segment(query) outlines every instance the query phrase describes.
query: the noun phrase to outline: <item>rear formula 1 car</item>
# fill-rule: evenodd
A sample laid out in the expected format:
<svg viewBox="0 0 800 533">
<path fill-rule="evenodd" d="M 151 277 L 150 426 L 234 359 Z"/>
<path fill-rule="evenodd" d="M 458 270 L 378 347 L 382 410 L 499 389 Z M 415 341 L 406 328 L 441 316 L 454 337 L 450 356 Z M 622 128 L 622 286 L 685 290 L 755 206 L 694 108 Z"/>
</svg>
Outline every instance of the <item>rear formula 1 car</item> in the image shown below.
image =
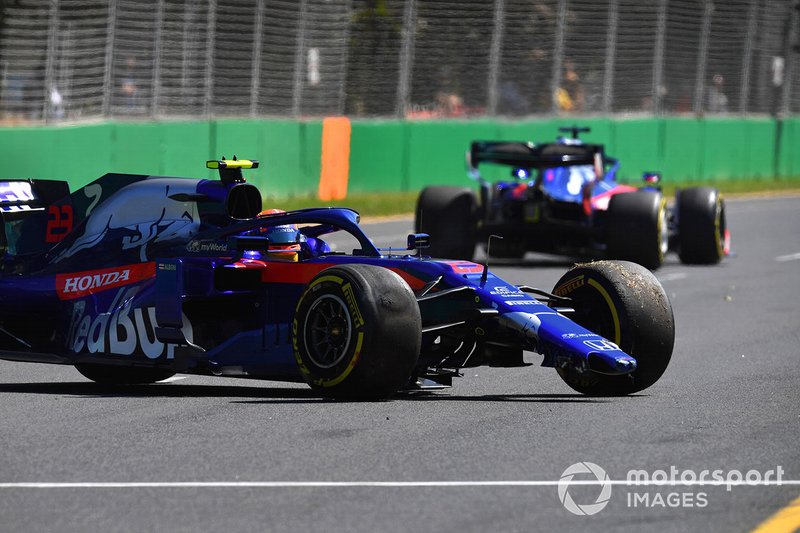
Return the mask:
<svg viewBox="0 0 800 533">
<path fill-rule="evenodd" d="M 476 243 L 485 243 L 490 234 L 503 237 L 491 246 L 491 254 L 496 257 L 520 258 L 528 251 L 594 258 L 625 259 L 655 269 L 661 265 L 668 250 L 675 250 L 685 264 L 715 264 L 728 253 L 729 243 L 724 203 L 718 190 L 706 187 L 692 187 L 678 191 L 674 204 L 669 205 L 660 190 L 658 173 L 645 173 L 643 187 L 637 188 L 616 182 L 618 161 L 606 155 L 602 145 L 583 143 L 577 136 L 589 128 L 561 128 L 572 134 L 571 138 L 560 138 L 557 143 L 535 144 L 526 142 L 474 141 L 467 155 L 468 174 L 480 183 L 480 200 L 469 187 L 429 186 L 420 193 L 416 213 L 416 231 L 431 234 L 433 244 L 432 256 L 472 259 Z M 511 169 L 512 181 L 488 182 L 479 172 L 480 164 L 498 164 Z"/>
<path fill-rule="evenodd" d="M 358 213 L 342 207 L 291 211 L 263 210 L 259 190 L 245 182 L 241 170 L 258 166 L 257 161 L 224 160 L 207 162 L 220 171 L 220 181 L 110 173 L 70 194 L 65 182 L 38 180 L 0 181 L 4 257 L 0 279 L 0 359 L 74 365 L 85 377 L 103 384 L 153 383 L 181 373 L 306 382 L 323 395 L 344 398 L 383 398 L 401 389 L 430 384 L 445 386 L 465 367 L 488 365 L 508 367 L 525 366 L 523 351 L 539 352 L 573 389 L 587 394 L 620 395 L 642 390 L 658 380 L 670 360 L 674 338 L 673 310 L 662 288 L 649 271 L 631 263 L 603 261 L 576 266 L 562 277 L 552 292 L 508 284 L 481 265 L 465 261 L 437 261 L 423 255 L 430 241 L 426 234 L 411 234 L 407 250 L 381 250 L 360 230 Z M 348 251 L 333 250 L 327 240 L 347 241 Z"/>
</svg>

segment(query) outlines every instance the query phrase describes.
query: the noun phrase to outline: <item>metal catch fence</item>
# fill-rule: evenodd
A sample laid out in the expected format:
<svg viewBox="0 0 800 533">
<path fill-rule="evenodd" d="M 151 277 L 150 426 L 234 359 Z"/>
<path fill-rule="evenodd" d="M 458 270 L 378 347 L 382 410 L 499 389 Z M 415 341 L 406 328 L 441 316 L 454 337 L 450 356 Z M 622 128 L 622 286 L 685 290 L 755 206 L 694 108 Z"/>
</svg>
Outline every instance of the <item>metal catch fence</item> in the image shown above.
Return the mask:
<svg viewBox="0 0 800 533">
<path fill-rule="evenodd" d="M 107 118 L 256 117 L 310 117 L 345 114 L 352 117 L 425 118 L 578 114 L 584 115 L 761 114 L 781 115 L 800 112 L 800 0 L 143 0 L 3 0 L 0 4 L 0 124 L 91 120 Z"/>
</svg>

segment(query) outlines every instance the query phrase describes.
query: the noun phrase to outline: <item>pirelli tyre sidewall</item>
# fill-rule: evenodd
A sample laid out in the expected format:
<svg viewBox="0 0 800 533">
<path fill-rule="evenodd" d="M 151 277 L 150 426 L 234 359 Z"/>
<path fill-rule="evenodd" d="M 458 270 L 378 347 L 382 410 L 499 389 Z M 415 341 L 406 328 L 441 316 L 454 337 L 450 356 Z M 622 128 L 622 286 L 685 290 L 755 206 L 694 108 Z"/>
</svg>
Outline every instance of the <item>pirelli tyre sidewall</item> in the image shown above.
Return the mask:
<svg viewBox="0 0 800 533">
<path fill-rule="evenodd" d="M 665 371 L 669 363 L 674 345 L 674 319 L 671 304 L 661 285 L 649 270 L 638 264 L 624 261 L 597 261 L 576 266 L 561 277 L 554 289 L 554 294 L 570 298 L 569 306 L 576 310 L 569 318 L 586 328 L 607 338 L 637 360 L 637 370 L 626 376 L 610 376 L 589 372 L 582 373 L 573 368 L 558 368 L 558 373 L 570 387 L 582 393 L 592 395 L 626 395 L 643 390 L 655 383 Z"/>
<path fill-rule="evenodd" d="M 386 397 L 408 383 L 416 365 L 421 344 L 421 322 L 419 308 L 411 288 L 395 273 L 382 267 L 354 264 L 326 269 L 313 279 L 299 300 L 293 322 L 293 346 L 295 357 L 304 378 L 310 386 L 328 396 L 355 399 L 377 399 Z"/>
</svg>

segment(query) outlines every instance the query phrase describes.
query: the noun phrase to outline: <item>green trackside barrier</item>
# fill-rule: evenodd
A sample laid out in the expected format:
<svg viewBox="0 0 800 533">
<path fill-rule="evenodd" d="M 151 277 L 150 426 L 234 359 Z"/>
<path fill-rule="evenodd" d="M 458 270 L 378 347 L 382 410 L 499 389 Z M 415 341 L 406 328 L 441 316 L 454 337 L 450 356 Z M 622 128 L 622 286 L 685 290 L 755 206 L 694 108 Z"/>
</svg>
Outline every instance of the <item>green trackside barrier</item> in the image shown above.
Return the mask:
<svg viewBox="0 0 800 533">
<path fill-rule="evenodd" d="M 407 126 L 409 131 L 408 136 L 407 191 L 418 190 L 429 184 L 454 185 L 468 186 L 470 183 L 466 176 L 465 155 L 471 141 L 496 139 L 500 133 L 496 121 L 451 121 L 409 122 Z M 359 148 L 351 145 L 351 154 Z"/>
<path fill-rule="evenodd" d="M 781 141 L 778 154 L 776 174 L 781 178 L 795 178 L 800 175 L 800 117 L 791 117 L 793 118 L 784 119 L 780 125 L 781 133 Z"/>
<path fill-rule="evenodd" d="M 408 138 L 409 132 L 408 123 L 399 121 L 353 121 L 351 125 L 351 150 L 349 164 L 349 172 L 348 193 L 400 192 L 409 190 L 407 165 L 408 159 Z"/>
<path fill-rule="evenodd" d="M 74 182 L 82 180 L 84 184 L 91 181 L 84 176 L 99 177 L 110 170 L 112 162 L 111 124 L 94 124 L 55 128 L 35 127 L 0 128 L 0 155 L 3 161 L 2 177 L 15 178 L 65 179 Z"/>
<path fill-rule="evenodd" d="M 212 123 L 211 148 L 212 158 L 217 159 L 224 155 L 230 159 L 234 154 L 241 158 L 259 159 L 260 167 L 245 174 L 248 181 L 260 188 L 265 198 L 311 195 L 316 193 L 319 181 L 320 170 L 322 121 L 303 122 L 287 120 L 220 120 Z"/>
<path fill-rule="evenodd" d="M 582 136 L 586 141 L 606 144 L 608 153 L 622 161 L 619 176 L 624 181 L 637 182 L 643 171 L 660 170 L 666 182 L 763 178 L 799 179 L 800 172 L 800 116 L 777 120 L 767 117 L 737 118 L 718 117 L 614 118 L 565 118 L 516 120 L 410 121 L 353 120 L 350 141 L 349 193 L 392 192 L 414 192 L 429 184 L 474 186 L 466 177 L 464 155 L 472 140 L 529 140 L 549 143 L 556 138 L 559 126 L 586 125 L 593 130 Z M 66 179 L 73 191 L 107 172 L 114 172 L 214 178 L 216 174 L 203 168 L 203 161 L 225 155 L 259 159 L 263 164 L 247 177 L 262 190 L 265 199 L 314 195 L 319 187 L 322 121 L 286 120 L 232 120 L 157 122 L 114 122 L 68 126 L 0 128 L 0 152 L 3 162 L 0 178 Z M 507 169 L 487 168 L 484 173 L 490 179 L 506 178 Z"/>
<path fill-rule="evenodd" d="M 0 177 L 20 178 L 61 179 L 69 181 L 72 191 L 109 172 L 208 178 L 216 178 L 216 172 L 205 169 L 204 161 L 222 156 L 261 159 L 262 166 L 247 177 L 260 188 L 265 197 L 279 197 L 314 194 L 317 189 L 320 170 L 321 121 L 302 122 L 287 120 L 265 121 L 221 120 L 216 121 L 154 122 L 114 122 L 76 126 L 0 128 L 0 155 L 5 161 Z"/>
</svg>

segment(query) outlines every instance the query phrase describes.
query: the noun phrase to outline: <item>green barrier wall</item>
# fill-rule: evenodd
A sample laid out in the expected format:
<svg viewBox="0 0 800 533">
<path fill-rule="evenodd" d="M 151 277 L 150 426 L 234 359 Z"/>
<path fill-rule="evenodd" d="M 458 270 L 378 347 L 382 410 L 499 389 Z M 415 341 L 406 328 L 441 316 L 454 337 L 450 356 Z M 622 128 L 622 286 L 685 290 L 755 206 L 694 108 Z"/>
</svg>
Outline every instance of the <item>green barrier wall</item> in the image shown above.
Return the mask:
<svg viewBox="0 0 800 533">
<path fill-rule="evenodd" d="M 800 180 L 800 116 L 779 121 L 769 118 L 667 118 L 655 119 L 540 119 L 511 122 L 484 120 L 462 121 L 357 121 L 352 122 L 349 193 L 416 191 L 428 184 L 472 185 L 465 175 L 465 153 L 471 141 L 495 139 L 549 141 L 555 139 L 558 127 L 576 124 L 592 127 L 591 133 L 582 135 L 586 141 L 606 144 L 607 153 L 621 160 L 620 176 L 627 181 L 637 181 L 643 171 L 660 170 L 666 180 L 674 182 L 752 178 Z M 175 122 L 114 122 L 73 126 L 0 128 L 0 156 L 3 162 L 0 178 L 67 179 L 74 190 L 107 172 L 115 172 L 213 178 L 216 173 L 204 169 L 204 161 L 222 156 L 260 159 L 262 167 L 247 174 L 250 181 L 261 188 L 265 198 L 310 195 L 317 192 L 320 172 L 322 121 L 264 120 L 220 120 Z M 506 176 L 507 168 L 488 168 L 484 175 L 493 179 Z"/>
</svg>

